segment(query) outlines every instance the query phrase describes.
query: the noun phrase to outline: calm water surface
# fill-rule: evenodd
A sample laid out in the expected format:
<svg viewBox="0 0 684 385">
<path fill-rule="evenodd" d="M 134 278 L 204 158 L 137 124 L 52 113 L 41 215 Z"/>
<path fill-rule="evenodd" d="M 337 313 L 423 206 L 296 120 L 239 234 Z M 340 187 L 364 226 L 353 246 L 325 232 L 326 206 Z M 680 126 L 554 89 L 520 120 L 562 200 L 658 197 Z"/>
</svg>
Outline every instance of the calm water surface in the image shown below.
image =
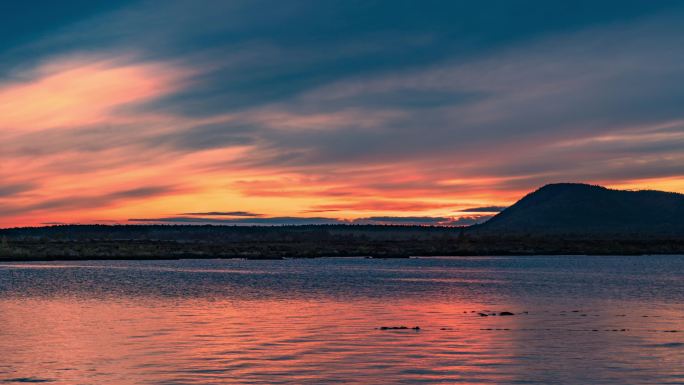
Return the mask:
<svg viewBox="0 0 684 385">
<path fill-rule="evenodd" d="M 101 384 L 184 384 L 269 383 L 317 384 L 341 383 L 378 384 L 405 383 L 532 384 L 684 384 L 684 256 L 614 257 L 572 257 L 421 258 L 404 260 L 332 259 L 265 261 L 220 260 L 68 262 L 0 264 L 0 383 Z M 382 326 L 420 326 L 420 330 L 380 330 Z M 480 316 L 476 312 L 489 312 L 512 311 L 515 316 Z"/>
</svg>

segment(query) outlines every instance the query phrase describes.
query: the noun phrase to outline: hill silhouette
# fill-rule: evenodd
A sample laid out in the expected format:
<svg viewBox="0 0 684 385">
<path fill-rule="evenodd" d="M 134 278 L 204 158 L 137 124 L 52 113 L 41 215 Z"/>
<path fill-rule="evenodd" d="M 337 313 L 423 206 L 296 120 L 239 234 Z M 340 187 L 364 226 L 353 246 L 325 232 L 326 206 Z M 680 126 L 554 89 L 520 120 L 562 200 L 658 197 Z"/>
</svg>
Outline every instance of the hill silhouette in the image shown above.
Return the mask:
<svg viewBox="0 0 684 385">
<path fill-rule="evenodd" d="M 532 234 L 536 236 L 551 235 L 577 235 L 592 237 L 646 237 L 679 236 L 684 235 L 684 194 L 649 190 L 637 191 L 614 190 L 599 186 L 576 183 L 560 183 L 546 185 L 524 197 L 516 203 L 484 223 L 473 228 L 474 233 L 487 234 L 499 233 L 507 235 Z"/>
</svg>

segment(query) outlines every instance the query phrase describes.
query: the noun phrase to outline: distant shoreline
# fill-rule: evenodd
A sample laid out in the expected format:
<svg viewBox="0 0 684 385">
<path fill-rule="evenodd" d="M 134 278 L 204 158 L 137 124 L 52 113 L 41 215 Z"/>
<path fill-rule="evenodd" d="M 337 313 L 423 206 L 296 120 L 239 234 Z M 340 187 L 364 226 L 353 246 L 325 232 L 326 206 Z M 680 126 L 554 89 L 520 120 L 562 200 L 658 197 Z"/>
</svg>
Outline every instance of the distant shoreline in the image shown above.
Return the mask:
<svg viewBox="0 0 684 385">
<path fill-rule="evenodd" d="M 434 258 L 448 258 L 507 257 L 561 257 L 565 256 L 570 257 L 585 256 L 590 257 L 603 256 L 607 257 L 616 256 L 636 256 L 640 257 L 659 256 L 684 256 L 684 253 L 664 254 L 653 253 L 649 254 L 513 254 L 477 255 L 473 254 L 467 255 L 428 255 L 394 256 L 381 257 L 375 256 L 360 256 L 356 255 L 342 256 L 297 257 L 232 257 L 198 256 L 166 257 L 155 257 L 141 256 L 102 258 L 81 257 L 33 258 L 0 258 L 0 266 L 7 264 L 29 262 L 60 262 L 89 261 L 93 262 L 98 261 L 170 261 L 193 260 L 238 260 L 261 261 L 308 259 L 352 258 L 359 259 L 378 259 L 382 260 L 393 259 Z"/>
<path fill-rule="evenodd" d="M 84 226 L 56 226 L 44 228 L 24 228 L 0 230 L 0 261 L 116 260 L 231 259 L 265 259 L 344 257 L 401 258 L 415 256 L 504 256 L 527 255 L 621 255 L 684 254 L 684 236 L 664 235 L 658 237 L 633 234 L 604 235 L 568 234 L 515 235 L 509 234 L 481 234 L 468 228 L 408 226 L 346 226 L 342 225 L 320 226 L 252 227 L 203 226 Z"/>
<path fill-rule="evenodd" d="M 217 250 L 212 252 L 201 250 L 208 247 L 216 249 L 234 249 L 229 245 L 213 245 L 199 244 L 167 245 L 161 249 L 157 243 L 135 243 L 134 249 L 149 248 L 144 252 L 135 252 L 130 250 L 127 243 L 118 244 L 93 242 L 78 242 L 61 244 L 49 243 L 49 245 L 16 243 L 10 253 L 4 252 L 0 253 L 0 262 L 45 261 L 114 260 L 169 260 L 192 259 L 231 259 L 264 260 L 334 258 L 402 259 L 416 257 L 541 256 L 560 256 L 583 255 L 593 256 L 628 255 L 673 255 L 684 254 L 684 242 L 648 244 L 631 243 L 617 246 L 612 242 L 584 245 L 575 243 L 573 247 L 559 247 L 553 248 L 536 246 L 520 247 L 475 247 L 471 245 L 466 248 L 456 243 L 451 247 L 423 247 L 419 244 L 405 248 L 411 252 L 399 248 L 378 247 L 377 251 L 368 251 L 373 247 L 350 247 L 349 251 L 340 250 L 335 248 L 314 250 L 308 245 L 293 245 L 286 251 L 282 249 L 282 245 L 273 245 L 272 252 L 268 244 L 248 245 L 240 245 L 241 251 L 224 252 Z M 251 248 L 260 249 L 258 253 Z M 364 249 L 365 253 L 358 250 Z"/>
</svg>

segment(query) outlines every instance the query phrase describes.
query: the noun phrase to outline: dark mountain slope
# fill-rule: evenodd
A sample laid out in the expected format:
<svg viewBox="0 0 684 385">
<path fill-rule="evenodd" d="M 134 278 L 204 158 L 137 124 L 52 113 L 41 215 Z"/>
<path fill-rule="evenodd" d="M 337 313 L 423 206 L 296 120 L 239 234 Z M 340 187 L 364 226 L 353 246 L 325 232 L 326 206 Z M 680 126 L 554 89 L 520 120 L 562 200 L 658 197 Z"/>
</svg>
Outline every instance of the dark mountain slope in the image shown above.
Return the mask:
<svg viewBox="0 0 684 385">
<path fill-rule="evenodd" d="M 598 186 L 570 183 L 547 185 L 529 194 L 516 203 L 481 225 L 473 227 L 472 232 L 486 234 L 496 233 L 513 235 L 520 234 L 540 235 L 569 234 L 600 237 L 607 236 L 623 238 L 631 236 L 644 237 L 684 236 L 684 195 L 659 191 L 631 191 L 613 190 Z"/>
</svg>

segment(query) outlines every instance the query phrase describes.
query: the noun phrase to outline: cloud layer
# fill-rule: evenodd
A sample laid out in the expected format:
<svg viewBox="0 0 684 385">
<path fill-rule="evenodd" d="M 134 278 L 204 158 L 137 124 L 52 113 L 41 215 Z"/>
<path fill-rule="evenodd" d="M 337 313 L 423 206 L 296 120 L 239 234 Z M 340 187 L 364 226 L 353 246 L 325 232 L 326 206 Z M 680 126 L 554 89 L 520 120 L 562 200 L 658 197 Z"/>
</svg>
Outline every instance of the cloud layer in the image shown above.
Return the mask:
<svg viewBox="0 0 684 385">
<path fill-rule="evenodd" d="M 395 225 L 418 226 L 469 226 L 477 223 L 481 223 L 492 217 L 491 215 L 478 215 L 474 216 L 450 217 L 402 216 L 362 217 L 349 220 L 325 217 L 276 217 L 254 218 L 233 218 L 229 219 L 205 217 L 190 217 L 186 216 L 153 218 L 134 218 L 127 220 L 132 223 L 177 224 L 199 224 L 246 226 L 271 226 L 294 225 L 331 225 L 336 224 L 359 225 Z"/>
<path fill-rule="evenodd" d="M 60 222 L 144 221 L 222 223 L 288 223 L 305 221 L 383 223 L 469 224 L 499 211 L 542 183 L 580 181 L 629 188 L 652 188 L 684 192 L 684 89 L 679 86 L 684 75 L 684 9 L 679 2 L 574 2 L 565 6 L 537 0 L 518 5 L 503 0 L 481 5 L 437 2 L 339 2 L 298 1 L 275 7 L 259 1 L 201 1 L 201 6 L 174 0 L 166 2 L 126 1 L 118 7 L 90 7 L 69 13 L 56 10 L 45 27 L 0 43 L 0 171 L 0 227 Z"/>
</svg>

